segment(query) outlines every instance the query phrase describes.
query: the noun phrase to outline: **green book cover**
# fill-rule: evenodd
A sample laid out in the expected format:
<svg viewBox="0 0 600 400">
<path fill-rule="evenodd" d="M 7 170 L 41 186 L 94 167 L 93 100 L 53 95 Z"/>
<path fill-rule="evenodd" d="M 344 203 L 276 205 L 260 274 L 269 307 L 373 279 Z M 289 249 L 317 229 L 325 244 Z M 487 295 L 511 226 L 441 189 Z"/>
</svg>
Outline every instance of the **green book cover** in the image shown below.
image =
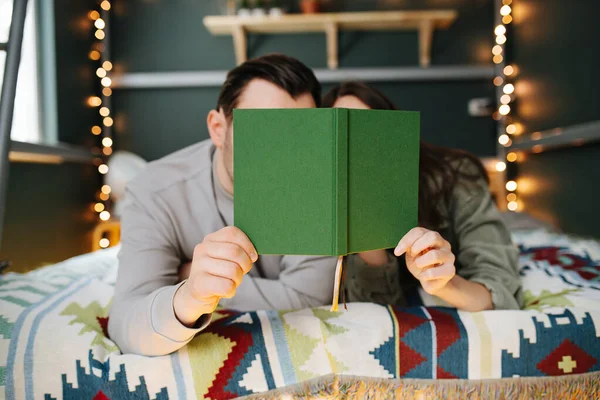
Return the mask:
<svg viewBox="0 0 600 400">
<path fill-rule="evenodd" d="M 395 247 L 400 238 L 417 224 L 419 152 L 419 112 L 330 108 L 324 109 L 234 109 L 234 224 L 247 234 L 260 254 L 288 254 L 337 256 L 364 251 Z"/>
</svg>

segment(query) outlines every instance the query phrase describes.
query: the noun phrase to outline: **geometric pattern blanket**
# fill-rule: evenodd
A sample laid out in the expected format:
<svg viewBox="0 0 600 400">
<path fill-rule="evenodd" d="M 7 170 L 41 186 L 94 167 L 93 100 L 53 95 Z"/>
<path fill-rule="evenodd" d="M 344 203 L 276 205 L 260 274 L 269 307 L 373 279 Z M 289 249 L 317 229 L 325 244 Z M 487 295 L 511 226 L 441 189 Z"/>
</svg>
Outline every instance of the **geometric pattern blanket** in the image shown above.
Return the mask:
<svg viewBox="0 0 600 400">
<path fill-rule="evenodd" d="M 329 307 L 284 311 L 263 310 L 252 312 L 217 310 L 210 325 L 185 348 L 168 356 L 148 357 L 122 354 L 106 333 L 107 321 L 117 267 L 115 248 L 80 256 L 24 275 L 9 273 L 0 277 L 0 393 L 8 399 L 185 399 L 201 398 L 223 399 L 264 392 L 328 375 L 394 379 L 482 379 L 571 375 L 600 371 L 600 243 L 544 231 L 516 232 L 513 237 L 521 250 L 520 264 L 526 303 L 524 311 L 504 311 L 464 312 L 445 307 L 434 298 L 421 293 L 423 305 L 403 308 L 365 303 L 349 303 L 347 311 L 329 312 Z"/>
</svg>

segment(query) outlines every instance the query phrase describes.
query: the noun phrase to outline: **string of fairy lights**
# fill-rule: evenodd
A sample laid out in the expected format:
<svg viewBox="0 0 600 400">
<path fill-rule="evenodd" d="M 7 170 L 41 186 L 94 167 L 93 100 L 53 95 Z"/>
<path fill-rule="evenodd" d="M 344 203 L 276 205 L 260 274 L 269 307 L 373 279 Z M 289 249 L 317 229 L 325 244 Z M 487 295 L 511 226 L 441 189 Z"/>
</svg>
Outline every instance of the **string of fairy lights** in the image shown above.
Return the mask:
<svg viewBox="0 0 600 400">
<path fill-rule="evenodd" d="M 97 9 L 92 10 L 88 13 L 88 17 L 93 23 L 95 40 L 88 55 L 89 59 L 97 64 L 96 75 L 102 88 L 100 96 L 94 95 L 88 97 L 88 105 L 97 109 L 102 121 L 100 125 L 91 126 L 91 134 L 97 137 L 101 137 L 102 155 L 94 160 L 100 175 L 104 175 L 108 173 L 109 168 L 106 162 L 108 158 L 112 153 L 112 127 L 114 122 L 111 113 L 112 80 L 109 76 L 113 66 L 110 60 L 109 45 L 107 34 L 107 29 L 111 4 L 109 0 L 101 0 Z M 108 221 L 111 217 L 109 206 L 111 189 L 109 185 L 103 184 L 96 195 L 96 201 L 93 207 L 100 221 Z M 106 248 L 110 246 L 109 238 L 100 238 L 98 245 L 102 248 Z"/>
<path fill-rule="evenodd" d="M 493 116 L 498 123 L 498 154 L 504 161 L 498 161 L 496 165 L 496 171 L 505 173 L 507 166 L 506 162 L 511 163 L 518 161 L 519 156 L 516 152 L 506 150 L 512 143 L 511 137 L 518 134 L 518 124 L 513 121 L 511 104 L 516 100 L 514 81 L 517 71 L 516 67 L 506 63 L 507 26 L 513 21 L 512 12 L 512 7 L 513 0 L 496 0 L 499 5 L 498 12 L 495 18 L 495 43 L 492 49 L 493 61 L 495 65 L 495 77 L 493 81 L 495 86 L 499 105 Z M 90 132 L 95 136 L 102 137 L 102 157 L 95 160 L 98 171 L 102 176 L 108 173 L 107 159 L 112 153 L 112 127 L 114 123 L 111 113 L 112 80 L 109 76 L 113 66 L 109 58 L 109 44 L 106 31 L 109 19 L 109 12 L 111 8 L 111 2 L 107 0 L 101 0 L 98 9 L 91 10 L 88 14 L 88 18 L 93 21 L 95 41 L 88 55 L 89 59 L 99 64 L 96 70 L 96 75 L 100 80 L 101 96 L 91 95 L 87 102 L 90 107 L 98 108 L 98 112 L 102 120 L 101 125 L 93 125 Z M 97 194 L 97 200 L 93 207 L 100 221 L 108 221 L 111 217 L 108 207 L 110 199 L 111 186 L 103 184 Z M 509 179 L 506 183 L 507 197 L 507 208 L 511 211 L 518 211 L 520 207 L 517 196 L 517 182 Z M 101 248 L 106 248 L 110 246 L 110 240 L 102 237 L 98 243 Z"/>
<path fill-rule="evenodd" d="M 497 122 L 498 153 L 500 160 L 496 165 L 496 171 L 506 174 L 507 164 L 518 162 L 519 155 L 515 152 L 506 150 L 512 143 L 512 136 L 520 134 L 518 125 L 513 119 L 511 112 L 513 111 L 511 106 L 516 99 L 514 79 L 517 74 L 516 67 L 507 63 L 506 52 L 509 26 L 512 22 L 513 0 L 496 0 L 498 11 L 495 16 L 495 26 L 494 31 L 495 43 L 492 49 L 493 61 L 495 65 L 495 76 L 493 83 L 496 88 L 496 93 L 498 101 L 498 109 L 494 112 L 493 117 Z M 518 211 L 521 207 L 517 197 L 517 182 L 513 180 L 508 180 L 505 185 L 507 193 L 506 198 L 508 211 Z"/>
</svg>

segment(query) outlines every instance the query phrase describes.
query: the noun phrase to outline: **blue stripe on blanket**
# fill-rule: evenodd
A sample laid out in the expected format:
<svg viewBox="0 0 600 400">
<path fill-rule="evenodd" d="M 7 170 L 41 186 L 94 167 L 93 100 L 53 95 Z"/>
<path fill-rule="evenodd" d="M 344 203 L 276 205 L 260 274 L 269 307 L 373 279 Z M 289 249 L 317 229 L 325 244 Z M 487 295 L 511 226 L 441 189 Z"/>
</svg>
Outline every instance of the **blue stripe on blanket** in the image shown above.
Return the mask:
<svg viewBox="0 0 600 400">
<path fill-rule="evenodd" d="M 187 400 L 187 395 L 185 386 L 185 382 L 183 380 L 183 374 L 182 369 L 180 363 L 179 353 L 178 351 L 171 354 L 171 360 L 175 379 L 177 388 L 177 398 L 181 400 Z"/>
<path fill-rule="evenodd" d="M 280 364 L 285 384 L 289 385 L 297 382 L 296 377 L 290 355 L 284 328 L 283 322 L 280 317 L 279 312 L 271 310 L 272 311 L 266 311 L 270 322 Z"/>
<path fill-rule="evenodd" d="M 26 400 L 34 400 L 33 387 L 33 366 L 34 362 L 33 355 L 33 348 L 36 334 L 42 319 L 68 297 L 77 291 L 86 286 L 93 280 L 91 279 L 87 279 L 73 288 L 69 288 L 63 295 L 59 297 L 36 316 L 32 325 L 24 355 L 24 368 L 25 384 Z"/>
<path fill-rule="evenodd" d="M 15 323 L 11 334 L 11 338 L 7 360 L 5 382 L 5 392 L 6 398 L 10 400 L 15 399 L 14 376 L 14 365 L 17 349 L 18 341 L 23 323 L 29 314 L 40 305 L 50 298 L 51 295 L 40 300 L 22 312 Z M 69 284 L 68 289 L 76 283 L 74 281 Z"/>
</svg>

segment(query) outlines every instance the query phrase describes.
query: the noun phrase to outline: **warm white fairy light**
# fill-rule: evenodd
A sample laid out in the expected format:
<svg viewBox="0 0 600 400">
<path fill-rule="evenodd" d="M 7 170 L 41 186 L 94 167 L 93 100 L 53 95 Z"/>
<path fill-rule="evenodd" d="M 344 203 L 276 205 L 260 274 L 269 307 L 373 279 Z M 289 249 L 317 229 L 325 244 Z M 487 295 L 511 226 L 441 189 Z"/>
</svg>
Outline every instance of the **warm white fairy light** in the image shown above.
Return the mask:
<svg viewBox="0 0 600 400">
<path fill-rule="evenodd" d="M 90 107 L 97 107 L 101 105 L 102 103 L 102 101 L 100 97 L 96 96 L 89 96 L 87 102 Z"/>
<path fill-rule="evenodd" d="M 517 182 L 513 180 L 506 182 L 506 190 L 510 192 L 514 192 L 517 188 Z"/>
<path fill-rule="evenodd" d="M 507 208 L 511 211 L 516 211 L 518 208 L 518 203 L 515 201 L 510 201 L 509 203 L 508 201 Z"/>
<path fill-rule="evenodd" d="M 509 193 L 506 198 L 508 202 L 516 201 L 517 199 L 517 197 L 515 193 Z"/>
<path fill-rule="evenodd" d="M 99 217 L 102 221 L 106 221 L 110 219 L 111 215 L 108 211 L 102 211 L 99 216 Z"/>
<path fill-rule="evenodd" d="M 111 155 L 113 151 L 112 147 L 113 141 L 110 137 L 110 128 L 115 123 L 111 116 L 110 101 L 112 80 L 109 76 L 109 71 L 113 70 L 113 65 L 111 61 L 107 60 L 105 52 L 107 46 L 101 42 L 106 39 L 108 24 L 108 12 L 111 8 L 111 2 L 107 0 L 100 0 L 100 9 L 96 10 L 91 10 L 88 14 L 88 18 L 92 21 L 95 29 L 94 35 L 97 40 L 92 46 L 91 50 L 88 54 L 88 58 L 93 61 L 101 61 L 101 65 L 97 66 L 96 75 L 100 80 L 102 88 L 102 98 L 95 96 L 90 96 L 87 100 L 88 105 L 92 107 L 100 107 L 98 111 L 102 119 L 102 126 L 95 125 L 91 129 L 91 133 L 96 136 L 103 135 L 102 142 L 102 154 L 107 157 Z M 111 216 L 105 203 L 110 199 L 111 187 L 105 184 L 101 188 L 98 197 L 100 201 L 93 206 L 94 210 L 99 213 L 100 220 L 105 221 L 109 220 Z M 99 158 L 94 161 L 99 173 L 103 175 L 108 173 L 109 167 L 103 159 Z M 100 247 L 105 248 L 110 246 L 110 241 L 104 238 L 99 241 Z"/>
<path fill-rule="evenodd" d="M 513 0 L 503 0 L 501 8 L 499 10 L 501 22 L 494 27 L 495 42 L 492 48 L 492 60 L 496 67 L 497 72 L 493 81 L 498 97 L 498 106 L 497 111 L 493 113 L 493 118 L 501 124 L 498 130 L 498 142 L 500 146 L 507 147 L 512 146 L 512 140 L 509 135 L 514 133 L 516 130 L 513 124 L 505 125 L 511 111 L 511 104 L 514 99 L 512 95 L 514 88 L 513 84 L 507 82 L 509 76 L 514 73 L 514 67 L 507 65 L 503 65 L 506 58 L 506 50 L 504 46 L 507 42 L 508 31 L 505 25 L 512 21 L 511 13 L 512 9 L 510 5 Z M 504 151 L 498 150 L 499 154 L 502 154 L 506 161 L 498 161 L 496 165 L 497 172 L 504 172 L 507 167 L 506 162 L 515 162 L 518 159 L 516 153 L 512 152 L 505 153 Z M 518 203 L 514 202 L 509 209 L 513 207 Z"/>
<path fill-rule="evenodd" d="M 101 238 L 99 242 L 99 246 L 102 248 L 108 248 L 110 246 L 110 242 L 109 239 L 105 238 Z"/>
<path fill-rule="evenodd" d="M 503 92 L 506 94 L 513 94 L 515 89 L 513 84 L 509 83 L 510 84 L 506 84 L 503 88 Z"/>
<path fill-rule="evenodd" d="M 508 124 L 506 128 L 506 132 L 509 134 L 515 134 L 517 130 L 515 124 Z"/>
<path fill-rule="evenodd" d="M 105 23 L 103 19 L 101 18 L 99 18 L 95 20 L 94 25 L 97 29 L 101 30 L 105 28 Z"/>
</svg>

